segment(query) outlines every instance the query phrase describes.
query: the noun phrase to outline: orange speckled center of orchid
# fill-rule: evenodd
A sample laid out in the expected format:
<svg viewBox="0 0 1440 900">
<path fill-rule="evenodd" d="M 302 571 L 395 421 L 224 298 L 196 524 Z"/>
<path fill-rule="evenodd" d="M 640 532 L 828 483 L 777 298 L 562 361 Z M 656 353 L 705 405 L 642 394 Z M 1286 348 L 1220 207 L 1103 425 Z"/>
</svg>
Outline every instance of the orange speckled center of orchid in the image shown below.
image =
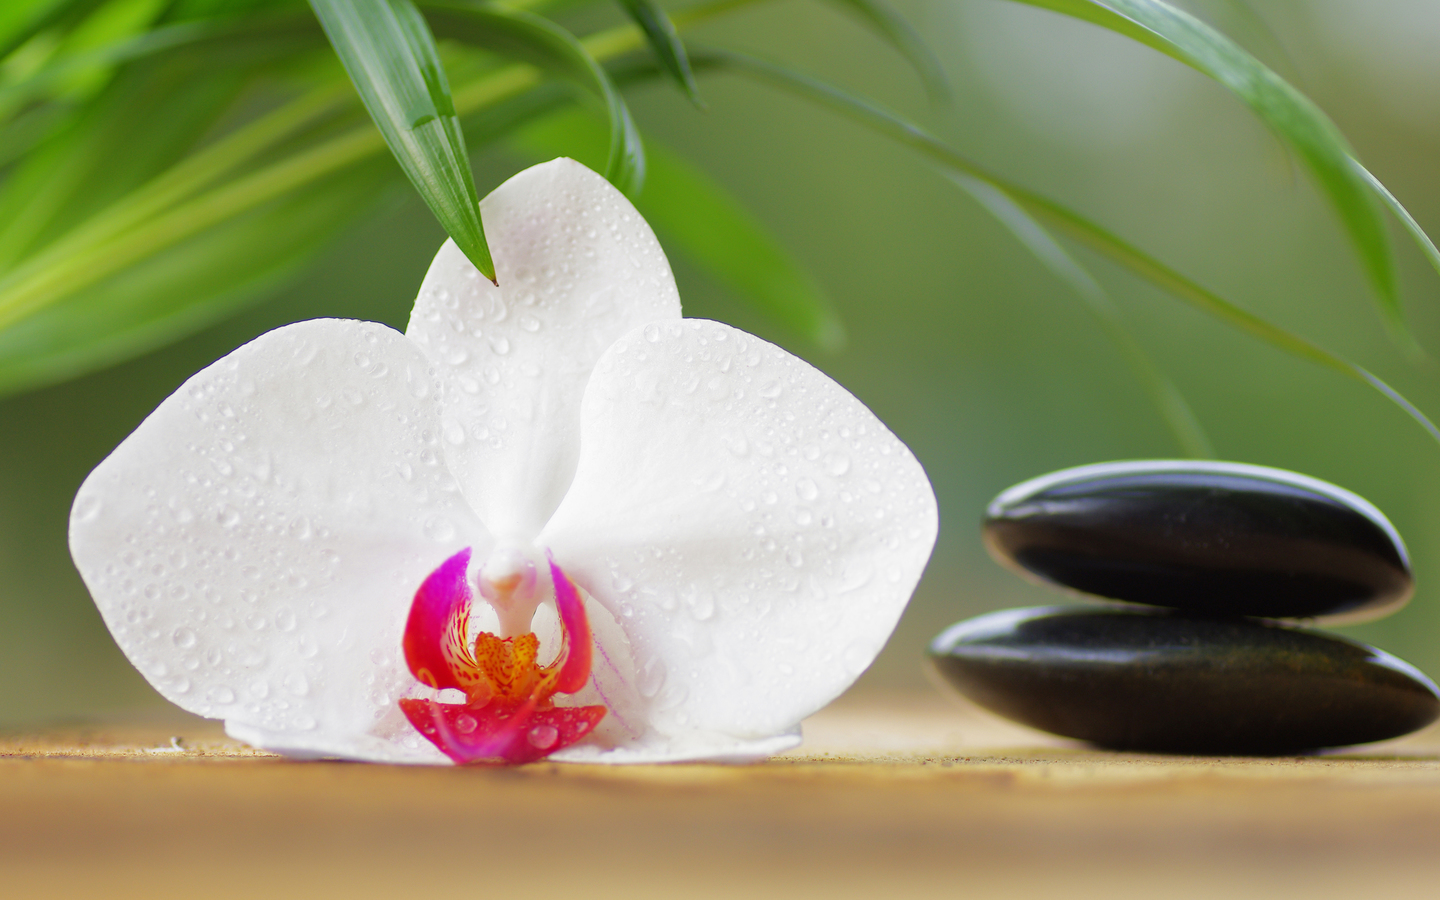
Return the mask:
<svg viewBox="0 0 1440 900">
<path fill-rule="evenodd" d="M 426 699 L 402 699 L 399 705 L 411 724 L 457 764 L 520 764 L 540 759 L 579 741 L 593 730 L 607 712 L 604 706 L 556 707 L 552 699 L 556 693 L 575 693 L 589 681 L 592 655 L 591 633 L 579 592 L 552 559 L 549 565 L 563 635 L 562 646 L 554 661 L 544 667 L 538 664 L 539 640 L 532 631 L 505 638 L 486 632 L 469 641 L 469 618 L 472 596 L 466 576 L 472 550 L 468 548 L 454 555 L 427 577 L 415 597 L 405 631 L 404 650 L 409 669 L 420 682 L 436 689 L 456 688 L 466 694 L 464 703 L 447 703 Z M 512 608 L 508 594 L 520 586 L 522 579 L 508 574 L 486 583 L 492 592 L 497 586 L 508 597 L 491 599 L 504 623 Z"/>
</svg>

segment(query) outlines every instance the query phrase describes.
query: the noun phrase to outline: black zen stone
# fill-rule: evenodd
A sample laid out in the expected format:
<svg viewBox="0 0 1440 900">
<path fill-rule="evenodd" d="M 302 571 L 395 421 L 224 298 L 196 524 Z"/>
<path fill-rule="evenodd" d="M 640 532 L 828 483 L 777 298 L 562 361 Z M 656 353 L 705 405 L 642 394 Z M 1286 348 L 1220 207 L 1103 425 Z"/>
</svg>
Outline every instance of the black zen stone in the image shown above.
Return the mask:
<svg viewBox="0 0 1440 900">
<path fill-rule="evenodd" d="M 1117 750 L 1220 755 L 1278 755 L 1385 740 L 1415 731 L 1440 717 L 1440 697 L 1434 684 L 1415 668 L 1375 648 L 1309 631 L 1242 619 L 1225 619 L 1133 607 L 1068 606 L 1008 610 L 968 620 L 946 630 L 930 645 L 931 662 L 938 673 L 961 694 L 1000 715 L 1032 727 Z"/>
<path fill-rule="evenodd" d="M 1375 507 L 1354 494 L 1324 482 L 1282 470 L 1232 463 L 1181 461 L 1135 461 L 1098 464 L 1060 471 L 1017 485 L 998 496 L 988 508 L 983 530 L 986 546 L 998 561 L 1027 575 L 1091 595 L 1212 614 L 1280 618 L 1342 616 L 1348 619 L 1374 618 L 1392 612 L 1409 598 L 1413 585 L 1407 553 L 1397 531 Z"/>
</svg>

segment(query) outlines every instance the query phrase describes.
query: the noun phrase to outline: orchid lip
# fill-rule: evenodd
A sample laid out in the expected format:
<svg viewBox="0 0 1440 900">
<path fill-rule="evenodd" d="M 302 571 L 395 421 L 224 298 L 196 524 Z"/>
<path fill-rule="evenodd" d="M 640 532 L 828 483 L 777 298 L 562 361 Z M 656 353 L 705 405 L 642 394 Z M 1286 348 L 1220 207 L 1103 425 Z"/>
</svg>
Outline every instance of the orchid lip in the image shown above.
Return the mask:
<svg viewBox="0 0 1440 900">
<path fill-rule="evenodd" d="M 445 703 L 429 699 L 406 698 L 398 702 L 410 724 L 456 763 L 515 764 L 534 761 L 573 744 L 586 737 L 607 713 L 605 706 L 556 707 L 552 698 L 557 693 L 572 694 L 584 688 L 591 678 L 592 636 L 582 596 L 564 572 L 546 552 L 550 588 L 562 626 L 562 643 L 556 658 L 544 667 L 538 664 L 539 638 L 528 628 L 536 606 L 544 598 L 533 561 L 519 548 L 504 545 L 491 553 L 477 579 L 482 597 L 494 606 L 506 636 L 483 632 L 471 639 L 469 625 L 472 597 L 468 575 L 472 549 L 460 550 L 430 574 L 415 595 L 404 637 L 405 660 L 416 680 L 433 689 L 456 688 L 465 694 L 464 703 Z"/>
</svg>

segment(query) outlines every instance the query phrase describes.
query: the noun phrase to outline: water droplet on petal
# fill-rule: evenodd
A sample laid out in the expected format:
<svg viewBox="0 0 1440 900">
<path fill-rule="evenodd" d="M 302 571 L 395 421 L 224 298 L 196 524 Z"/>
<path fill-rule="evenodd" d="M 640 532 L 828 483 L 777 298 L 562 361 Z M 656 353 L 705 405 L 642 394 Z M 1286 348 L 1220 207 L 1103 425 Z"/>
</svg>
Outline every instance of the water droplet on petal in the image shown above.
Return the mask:
<svg viewBox="0 0 1440 900">
<path fill-rule="evenodd" d="M 195 632 L 189 628 L 184 627 L 176 628 L 172 635 L 172 641 L 176 647 L 183 649 L 189 649 L 195 646 L 197 642 L 197 636 Z"/>
<path fill-rule="evenodd" d="M 438 515 L 432 517 L 425 523 L 424 530 L 426 536 L 432 540 L 439 542 L 450 540 L 455 535 L 455 526 L 447 517 Z"/>
<path fill-rule="evenodd" d="M 74 521 L 81 523 L 93 522 L 98 518 L 101 508 L 101 501 L 96 497 L 85 497 L 77 503 L 74 510 Z"/>
<path fill-rule="evenodd" d="M 302 515 L 295 518 L 288 527 L 289 534 L 293 539 L 302 541 L 310 539 L 313 534 L 313 528 L 308 518 Z"/>
<path fill-rule="evenodd" d="M 456 717 L 455 723 L 455 727 L 457 731 L 463 734 L 472 734 L 478 726 L 478 721 L 472 716 L 467 713 L 463 713 Z"/>
<path fill-rule="evenodd" d="M 655 697 L 664 685 L 667 673 L 664 663 L 657 658 L 652 658 L 644 667 L 639 674 L 636 686 L 641 696 L 648 699 Z"/>
<path fill-rule="evenodd" d="M 540 724 L 531 728 L 527 736 L 529 742 L 538 749 L 547 749 L 553 746 L 559 738 L 558 730 L 555 726 L 547 724 Z"/>
</svg>

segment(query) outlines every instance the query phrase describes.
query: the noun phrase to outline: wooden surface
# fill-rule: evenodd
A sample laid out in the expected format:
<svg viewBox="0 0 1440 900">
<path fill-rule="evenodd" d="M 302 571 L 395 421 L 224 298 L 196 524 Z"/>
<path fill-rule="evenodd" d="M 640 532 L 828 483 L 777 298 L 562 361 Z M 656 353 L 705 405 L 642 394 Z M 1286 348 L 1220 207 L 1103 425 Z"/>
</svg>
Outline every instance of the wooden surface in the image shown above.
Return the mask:
<svg viewBox="0 0 1440 900">
<path fill-rule="evenodd" d="M 479 900 L 560 897 L 1440 897 L 1440 730 L 1346 754 L 1296 759 L 1181 758 L 1103 753 L 1035 734 L 936 698 L 849 697 L 806 722 L 806 745 L 769 763 L 747 766 L 580 767 L 545 764 L 510 770 L 418 768 L 285 761 L 228 741 L 214 724 L 190 718 L 151 724 L 70 726 L 0 736 L 0 889 L 2 897 L 425 897 L 436 892 Z"/>
</svg>

